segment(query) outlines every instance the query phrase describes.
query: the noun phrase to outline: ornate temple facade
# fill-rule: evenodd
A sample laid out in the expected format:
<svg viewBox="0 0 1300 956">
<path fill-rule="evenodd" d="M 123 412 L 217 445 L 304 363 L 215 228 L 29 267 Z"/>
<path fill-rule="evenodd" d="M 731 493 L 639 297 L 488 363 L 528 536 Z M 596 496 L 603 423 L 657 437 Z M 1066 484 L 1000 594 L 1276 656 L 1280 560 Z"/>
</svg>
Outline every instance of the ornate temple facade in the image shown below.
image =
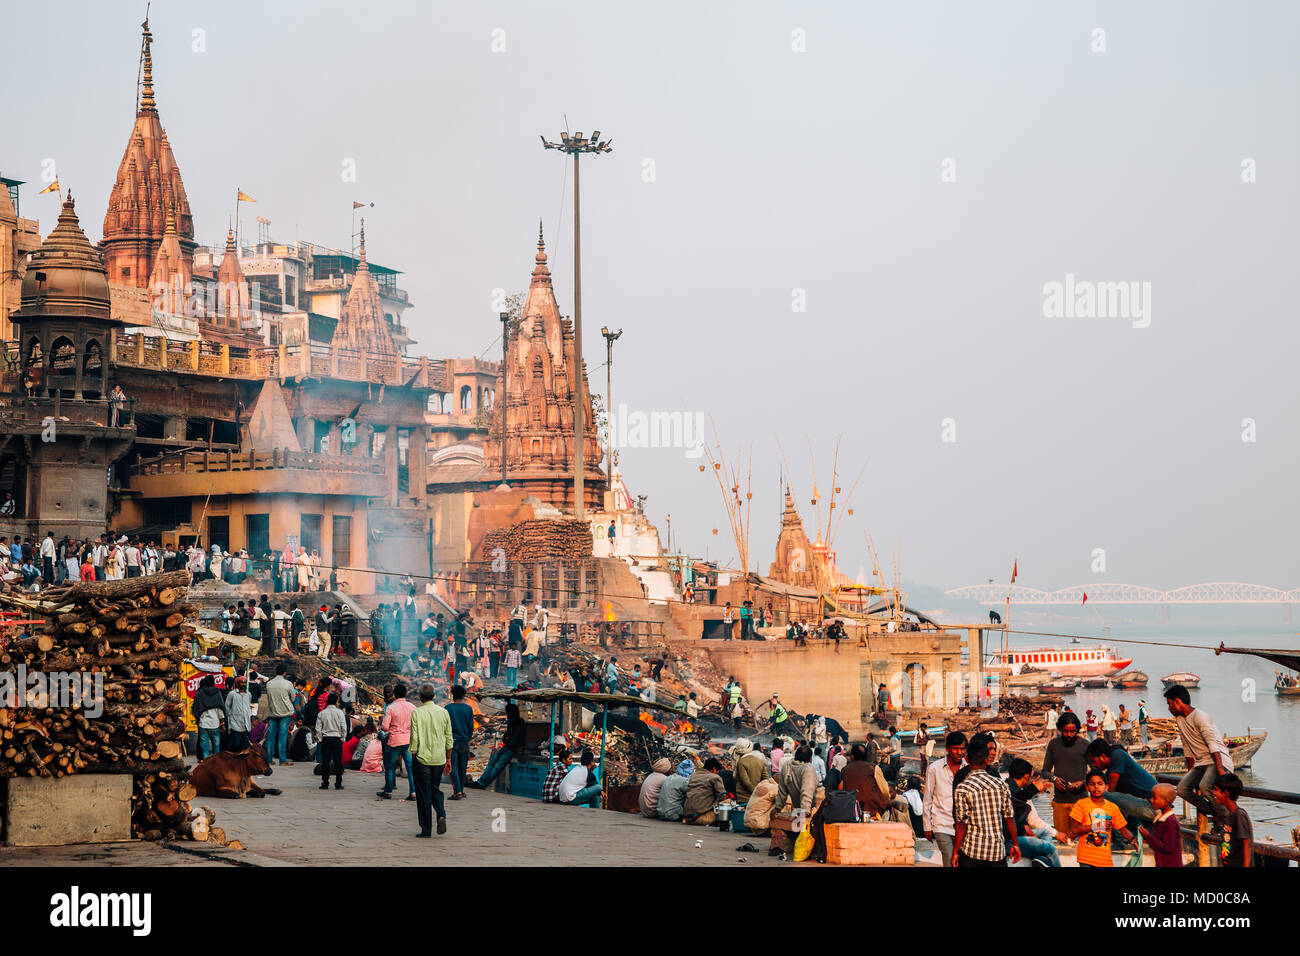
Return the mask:
<svg viewBox="0 0 1300 956">
<path fill-rule="evenodd" d="M 561 509 L 573 507 L 574 410 L 579 378 L 574 355 L 574 335 L 571 321 L 559 315 L 540 226 L 537 247 L 528 293 L 506 354 L 504 402 L 499 383 L 496 406 L 503 410 L 508 484 Z M 593 508 L 601 506 L 606 483 L 600 468 L 603 453 L 598 438 L 585 366 L 581 371 L 581 399 L 584 403 L 585 504 Z M 501 415 L 484 452 L 488 469 L 500 461 Z"/>
<path fill-rule="evenodd" d="M 169 219 L 177 260 L 172 266 L 192 273 L 195 243 L 193 217 L 177 163 L 158 112 L 153 85 L 151 45 L 153 37 L 145 20 L 142 41 L 143 80 L 135 121 L 112 189 L 104 219 L 101 249 L 110 283 L 148 290 L 156 270 L 155 263 L 167 237 Z"/>
</svg>

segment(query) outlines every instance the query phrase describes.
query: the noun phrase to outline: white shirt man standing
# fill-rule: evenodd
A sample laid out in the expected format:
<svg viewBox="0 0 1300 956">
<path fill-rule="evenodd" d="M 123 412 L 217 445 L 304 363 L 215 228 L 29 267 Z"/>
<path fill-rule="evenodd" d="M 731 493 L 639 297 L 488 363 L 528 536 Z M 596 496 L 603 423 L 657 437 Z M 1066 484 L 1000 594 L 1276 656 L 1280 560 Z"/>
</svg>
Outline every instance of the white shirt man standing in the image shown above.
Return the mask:
<svg viewBox="0 0 1300 956">
<path fill-rule="evenodd" d="M 944 760 L 934 762 L 926 769 L 925 792 L 923 807 L 923 826 L 926 838 L 935 843 L 940 850 L 942 865 L 946 868 L 951 866 L 954 852 L 956 831 L 953 813 L 953 780 L 956 773 L 965 763 L 966 738 L 961 732 L 952 732 L 947 736 L 945 744 L 946 756 Z"/>
</svg>

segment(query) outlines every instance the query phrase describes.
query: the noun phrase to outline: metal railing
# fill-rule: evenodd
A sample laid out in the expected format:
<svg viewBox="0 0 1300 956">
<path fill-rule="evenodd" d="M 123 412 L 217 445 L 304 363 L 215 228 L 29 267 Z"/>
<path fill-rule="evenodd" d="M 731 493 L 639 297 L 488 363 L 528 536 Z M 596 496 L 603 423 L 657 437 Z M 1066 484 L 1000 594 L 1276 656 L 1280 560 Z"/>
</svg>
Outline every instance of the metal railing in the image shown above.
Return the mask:
<svg viewBox="0 0 1300 956">
<path fill-rule="evenodd" d="M 113 423 L 114 405 L 112 399 L 73 399 L 57 394 L 53 396 L 19 396 L 8 399 L 6 405 L 0 408 L 0 418 L 10 421 L 41 422 L 50 417 L 56 421 L 64 419 L 73 424 L 94 424 L 106 427 L 134 428 L 136 399 L 126 398 L 119 411 L 118 424 Z"/>
<path fill-rule="evenodd" d="M 135 467 L 135 474 L 153 476 L 192 473 L 216 473 L 280 469 L 301 469 L 365 475 L 384 475 L 386 470 L 384 460 L 316 454 L 280 449 L 268 452 L 204 451 L 168 452 L 158 456 L 140 460 Z"/>
</svg>

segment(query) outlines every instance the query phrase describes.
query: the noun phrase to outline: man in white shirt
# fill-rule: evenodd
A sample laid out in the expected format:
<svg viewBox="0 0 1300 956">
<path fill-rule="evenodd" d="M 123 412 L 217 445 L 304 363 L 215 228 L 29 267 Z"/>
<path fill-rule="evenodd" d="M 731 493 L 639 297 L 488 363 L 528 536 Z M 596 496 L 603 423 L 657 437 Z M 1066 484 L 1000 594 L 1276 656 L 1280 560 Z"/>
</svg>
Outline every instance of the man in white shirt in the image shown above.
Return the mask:
<svg viewBox="0 0 1300 956">
<path fill-rule="evenodd" d="M 129 542 L 125 549 L 126 576 L 129 578 L 134 577 L 138 577 L 142 575 L 141 559 L 141 553 L 137 542 Z"/>
<path fill-rule="evenodd" d="M 1220 732 L 1210 716 L 1203 711 L 1192 707 L 1188 690 L 1179 684 L 1168 688 L 1164 693 L 1170 713 L 1175 716 L 1188 771 L 1177 786 L 1177 795 L 1218 821 L 1227 815 L 1226 809 L 1213 798 L 1213 785 L 1219 777 L 1234 770 L 1234 765 Z"/>
<path fill-rule="evenodd" d="M 595 776 L 595 772 L 592 768 L 594 756 L 591 750 L 584 750 L 579 763 L 574 764 L 561 782 L 559 789 L 559 803 L 571 805 L 585 805 L 598 810 L 602 787 L 598 780 L 589 786 L 587 782 Z"/>
<path fill-rule="evenodd" d="M 332 771 L 335 776 L 335 790 L 343 790 L 342 779 L 343 772 L 342 753 L 343 739 L 348 730 L 348 719 L 339 706 L 339 693 L 335 691 L 328 695 L 326 708 L 317 716 L 316 732 L 320 738 L 319 744 L 322 755 L 321 783 L 319 789 L 328 790 L 328 777 Z"/>
<path fill-rule="evenodd" d="M 925 793 L 923 804 L 923 826 L 926 838 L 937 845 L 945 868 L 951 866 L 955 842 L 955 825 L 953 815 L 953 779 L 956 773 L 965 763 L 966 738 L 963 733 L 954 731 L 948 734 L 945 741 L 946 756 L 944 760 L 932 763 L 926 770 Z"/>
<path fill-rule="evenodd" d="M 56 553 L 56 549 L 52 531 L 49 531 L 41 543 L 39 550 L 42 568 L 42 577 L 47 585 L 53 585 L 55 581 L 54 561 Z"/>
</svg>

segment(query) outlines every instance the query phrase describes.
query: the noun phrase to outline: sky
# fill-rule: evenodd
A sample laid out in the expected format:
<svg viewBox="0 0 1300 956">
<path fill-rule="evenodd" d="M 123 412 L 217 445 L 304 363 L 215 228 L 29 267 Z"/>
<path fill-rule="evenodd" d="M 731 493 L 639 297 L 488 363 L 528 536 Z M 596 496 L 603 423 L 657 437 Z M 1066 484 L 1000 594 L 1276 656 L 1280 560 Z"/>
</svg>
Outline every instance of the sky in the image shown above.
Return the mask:
<svg viewBox="0 0 1300 956">
<path fill-rule="evenodd" d="M 873 536 L 886 575 L 941 588 L 1006 579 L 1017 561 L 1020 583 L 1048 589 L 1106 579 L 1163 588 L 1217 580 L 1297 587 L 1300 408 L 1296 397 L 1299 90 L 1294 49 L 1300 6 L 1285 2 L 565 3 L 163 3 L 151 8 L 157 105 L 181 169 L 201 243 L 222 242 L 237 188 L 256 198 L 243 218 L 270 217 L 273 237 L 348 248 L 353 200 L 365 202 L 371 260 L 403 270 L 415 355 L 499 355 L 498 295 L 526 289 L 542 218 L 561 311 L 572 312 L 572 173 L 561 154 L 544 151 L 538 137 L 599 128 L 615 149 L 581 166 L 584 344 L 593 392 L 605 392 L 603 325 L 625 331 L 614 350 L 614 408 L 697 416 L 752 482 L 750 565 L 766 572 L 779 526 L 782 459 L 812 535 L 813 464 L 824 508 L 837 439 L 843 492 L 866 467 L 833 543 L 848 574 L 871 569 L 865 535 Z M 108 194 L 132 125 L 142 3 L 49 2 L 7 10 L 0 173 L 24 180 L 23 213 L 51 229 L 58 202 L 36 194 L 51 167 L 75 194 L 85 231 L 97 241 Z M 633 447 L 619 453 L 627 484 L 683 549 L 736 559 L 719 490 L 688 448 Z M 1052 283 L 1069 286 L 1072 309 L 1053 306 Z"/>
</svg>

